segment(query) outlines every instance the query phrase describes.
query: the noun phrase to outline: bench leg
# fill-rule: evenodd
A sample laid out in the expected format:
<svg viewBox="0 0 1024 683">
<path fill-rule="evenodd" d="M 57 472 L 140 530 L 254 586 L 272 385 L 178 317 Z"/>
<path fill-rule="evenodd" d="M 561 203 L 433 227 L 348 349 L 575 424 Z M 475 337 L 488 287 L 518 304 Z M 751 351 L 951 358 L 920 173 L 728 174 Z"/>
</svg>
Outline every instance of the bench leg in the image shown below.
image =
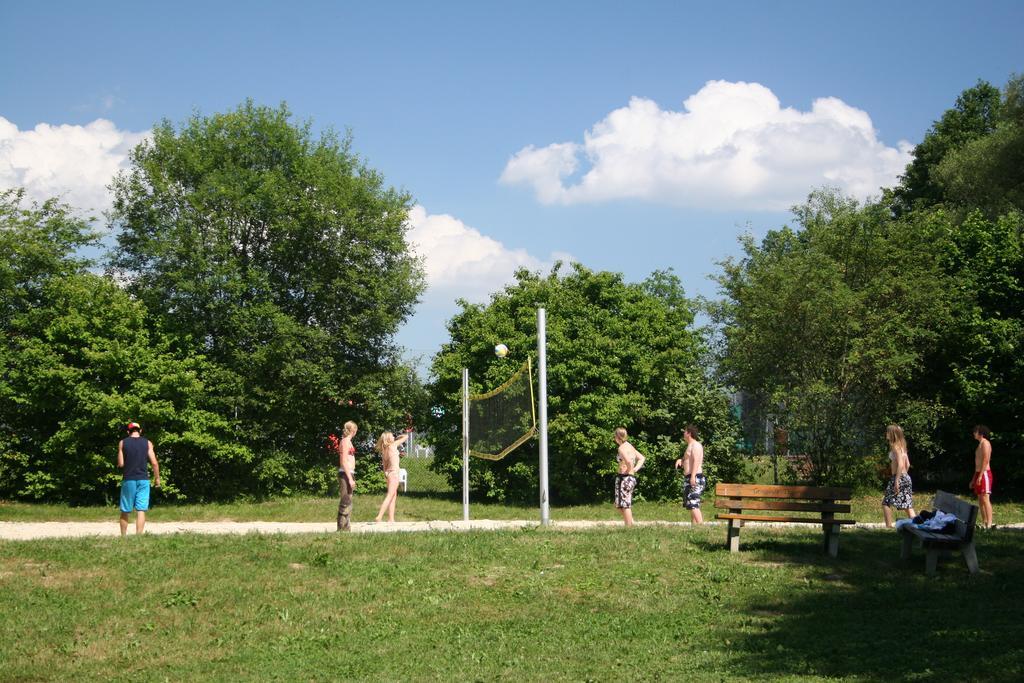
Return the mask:
<svg viewBox="0 0 1024 683">
<path fill-rule="evenodd" d="M 914 539 L 910 533 L 901 533 L 902 539 L 900 557 L 902 560 L 906 560 L 910 558 Z"/>
<path fill-rule="evenodd" d="M 966 545 L 962 549 L 962 554 L 969 570 L 970 574 L 976 574 L 979 570 L 974 541 Z"/>
<path fill-rule="evenodd" d="M 728 519 L 727 538 L 727 546 L 730 552 L 738 552 L 739 548 L 739 536 L 741 523 L 738 520 Z"/>
<path fill-rule="evenodd" d="M 838 556 L 839 536 L 839 531 L 841 527 L 838 525 L 825 525 L 825 536 L 824 545 L 828 555 L 834 558 Z"/>
<path fill-rule="evenodd" d="M 926 575 L 935 575 L 937 571 L 938 554 L 938 550 L 933 548 L 928 548 L 926 556 Z"/>
</svg>

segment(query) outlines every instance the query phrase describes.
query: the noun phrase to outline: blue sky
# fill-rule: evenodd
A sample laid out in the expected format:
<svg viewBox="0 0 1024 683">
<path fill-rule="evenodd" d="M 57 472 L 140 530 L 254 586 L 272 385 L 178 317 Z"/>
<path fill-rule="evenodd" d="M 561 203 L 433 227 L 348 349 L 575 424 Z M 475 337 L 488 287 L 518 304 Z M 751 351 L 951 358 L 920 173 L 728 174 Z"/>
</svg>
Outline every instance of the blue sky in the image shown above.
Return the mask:
<svg viewBox="0 0 1024 683">
<path fill-rule="evenodd" d="M 478 300 L 505 282 L 514 266 L 543 267 L 561 256 L 638 281 L 655 269 L 673 267 L 691 294 L 714 295 L 715 262 L 736 252 L 736 236 L 746 229 L 759 235 L 789 219 L 786 208 L 816 186 L 834 184 L 863 197 L 897 176 L 909 149 L 963 90 L 982 78 L 1002 87 L 1011 73 L 1024 71 L 1022 2 L 557 2 L 293 2 L 5 2 L 0 3 L 0 186 L 21 184 L 38 196 L 60 191 L 70 200 L 103 207 L 104 187 L 130 147 L 157 121 L 231 109 L 247 98 L 273 105 L 286 100 L 298 119 L 353 132 L 355 149 L 392 184 L 412 192 L 419 207 L 413 217 L 433 286 L 414 318 L 404 325 L 398 341 L 414 353 L 431 354 L 446 338 L 444 326 L 457 296 Z"/>
</svg>

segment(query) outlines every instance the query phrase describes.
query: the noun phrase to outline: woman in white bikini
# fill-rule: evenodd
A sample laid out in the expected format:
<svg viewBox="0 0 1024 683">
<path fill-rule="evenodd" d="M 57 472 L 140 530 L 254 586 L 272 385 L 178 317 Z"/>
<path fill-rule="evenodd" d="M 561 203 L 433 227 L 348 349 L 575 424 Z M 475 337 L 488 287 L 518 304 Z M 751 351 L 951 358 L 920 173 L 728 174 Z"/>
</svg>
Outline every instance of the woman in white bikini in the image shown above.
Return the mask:
<svg viewBox="0 0 1024 683">
<path fill-rule="evenodd" d="M 398 447 L 407 440 L 409 434 L 404 434 L 396 438 L 391 432 L 383 432 L 377 442 L 376 447 L 381 456 L 387 484 L 387 493 L 375 518 L 375 522 L 381 522 L 386 511 L 388 517 L 387 522 L 394 522 L 395 512 L 399 482 L 399 463 L 400 455 Z"/>
</svg>

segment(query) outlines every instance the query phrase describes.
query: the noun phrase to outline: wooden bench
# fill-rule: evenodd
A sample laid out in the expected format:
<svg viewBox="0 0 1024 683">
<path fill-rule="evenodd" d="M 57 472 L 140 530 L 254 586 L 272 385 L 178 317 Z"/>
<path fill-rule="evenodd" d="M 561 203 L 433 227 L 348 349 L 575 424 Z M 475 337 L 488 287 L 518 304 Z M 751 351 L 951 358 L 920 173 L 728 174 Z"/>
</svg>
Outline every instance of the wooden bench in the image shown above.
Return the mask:
<svg viewBox="0 0 1024 683">
<path fill-rule="evenodd" d="M 738 552 L 740 529 L 746 521 L 821 524 L 824 532 L 824 547 L 830 556 L 836 557 L 838 552 L 838 535 L 842 526 L 855 524 L 855 520 L 834 518 L 836 513 L 849 513 L 851 509 L 849 502 L 853 493 L 849 488 L 718 483 L 716 487 L 715 507 L 727 509 L 726 513 L 716 514 L 716 518 L 728 520 L 727 546 L 731 552 Z M 793 512 L 816 513 L 812 516 L 780 515 L 779 512 Z M 744 510 L 762 511 L 775 514 L 747 514 Z"/>
<path fill-rule="evenodd" d="M 900 525 L 899 532 L 902 537 L 901 558 L 905 560 L 910 558 L 913 543 L 916 539 L 926 551 L 926 573 L 932 575 L 936 573 L 939 554 L 959 550 L 962 554 L 971 575 L 979 571 L 974 541 L 974 533 L 978 507 L 962 500 L 951 494 L 943 491 L 938 491 L 935 496 L 933 505 L 934 509 L 955 515 L 957 519 L 954 533 L 941 533 L 920 529 L 912 525 Z"/>
</svg>

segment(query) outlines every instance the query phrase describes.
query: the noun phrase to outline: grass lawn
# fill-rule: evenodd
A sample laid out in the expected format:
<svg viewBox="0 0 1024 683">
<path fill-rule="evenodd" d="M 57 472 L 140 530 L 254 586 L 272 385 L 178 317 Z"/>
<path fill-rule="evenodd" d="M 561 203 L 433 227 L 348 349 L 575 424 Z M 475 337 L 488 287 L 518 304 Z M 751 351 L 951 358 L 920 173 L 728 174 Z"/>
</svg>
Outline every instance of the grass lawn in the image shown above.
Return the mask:
<svg viewBox="0 0 1024 683">
<path fill-rule="evenodd" d="M 148 517 L 152 522 L 233 520 L 240 521 L 328 522 L 336 518 L 337 500 L 333 498 L 291 497 L 259 502 L 246 502 L 219 504 L 189 504 L 155 503 Z M 64 505 L 31 504 L 0 501 L 0 521 L 109 521 L 117 518 L 116 503 L 109 506 L 72 507 Z M 412 491 L 407 494 L 399 494 L 396 520 L 401 521 L 451 520 L 462 518 L 461 497 L 438 494 L 422 494 Z M 539 507 L 475 502 L 471 503 L 471 518 L 476 519 L 539 519 Z M 557 520 L 617 520 L 621 518 L 609 502 L 604 504 L 551 507 L 551 518 Z M 678 502 L 653 502 L 637 501 L 634 505 L 634 517 L 639 520 L 684 521 L 690 517 Z M 883 522 L 879 495 L 861 496 L 854 500 L 852 517 L 859 522 Z M 1024 522 L 1024 505 L 1019 501 L 1006 502 L 997 498 L 994 507 L 994 519 L 997 524 Z M 354 501 L 353 521 L 372 521 L 383 495 L 357 495 Z M 917 510 L 930 509 L 933 493 L 922 492 L 915 495 Z M 714 495 L 706 495 L 702 508 L 706 519 L 712 519 L 715 513 L 713 505 Z M 971 496 L 960 494 L 967 501 Z"/>
<path fill-rule="evenodd" d="M 898 542 L 892 531 L 856 530 L 843 533 L 839 559 L 831 560 L 820 551 L 820 531 L 759 528 L 745 530 L 741 554 L 726 553 L 722 527 L 633 529 L 347 535 L 202 536 L 188 535 L 0 542 L 0 680 L 660 680 L 664 681 L 827 680 L 1019 681 L 1024 672 L 1024 621 L 1018 612 L 1024 601 L 1024 532 L 996 529 L 979 535 L 980 575 L 970 577 L 959 558 L 942 564 L 937 578 L 925 578 L 922 555 L 905 564 L 898 559 Z"/>
</svg>

